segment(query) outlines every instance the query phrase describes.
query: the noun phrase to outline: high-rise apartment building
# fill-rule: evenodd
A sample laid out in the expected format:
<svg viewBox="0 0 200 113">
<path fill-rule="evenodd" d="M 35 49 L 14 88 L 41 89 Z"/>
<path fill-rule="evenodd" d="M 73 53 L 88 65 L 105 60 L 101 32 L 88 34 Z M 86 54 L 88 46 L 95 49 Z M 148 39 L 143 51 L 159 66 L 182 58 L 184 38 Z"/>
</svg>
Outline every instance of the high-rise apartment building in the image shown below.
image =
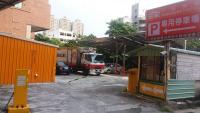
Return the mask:
<svg viewBox="0 0 200 113">
<path fill-rule="evenodd" d="M 42 31 L 46 30 L 50 28 L 50 8 L 49 1 L 47 0 L 24 0 L 24 1 L 19 3 L 14 6 L 0 11 L 0 23 L 1 27 L 0 28 L 0 32 L 2 32 L 10 34 L 14 36 L 27 38 L 31 38 L 32 34 L 34 34 L 34 32 Z"/>
<path fill-rule="evenodd" d="M 139 11 L 139 3 L 135 4 L 132 6 L 132 21 L 135 25 L 136 24 L 138 23 Z"/>
<path fill-rule="evenodd" d="M 67 31 L 72 31 L 72 22 L 65 17 L 64 17 L 60 19 L 59 20 L 59 28 L 64 30 Z"/>
<path fill-rule="evenodd" d="M 54 30 L 59 29 L 59 20 L 54 17 L 54 15 L 51 15 L 50 20 L 50 30 Z"/>
<path fill-rule="evenodd" d="M 72 30 L 75 34 L 79 35 L 83 35 L 84 29 L 84 25 L 81 21 L 77 19 L 78 20 L 75 20 L 72 24 Z"/>
<path fill-rule="evenodd" d="M 133 24 L 135 25 L 139 33 L 140 32 L 145 32 L 146 28 L 145 18 L 144 11 L 143 13 L 140 9 L 140 5 L 138 2 L 136 5 L 135 3 L 132 7 L 132 19 L 131 19 Z"/>
<path fill-rule="evenodd" d="M 68 19 L 65 17 L 59 19 L 55 18 L 52 14 L 50 20 L 50 30 L 45 31 L 44 33 L 45 35 L 53 38 L 53 37 L 56 38 L 60 39 L 61 41 L 66 40 L 72 40 L 76 39 L 78 35 L 83 35 L 84 26 L 83 25 L 80 20 L 76 20 L 73 22 L 72 22 Z"/>
<path fill-rule="evenodd" d="M 44 35 L 49 36 L 49 33 L 50 35 L 52 31 L 53 32 L 55 30 L 59 29 L 59 20 L 54 17 L 54 15 L 51 15 L 50 18 L 50 29 L 43 32 Z"/>
</svg>

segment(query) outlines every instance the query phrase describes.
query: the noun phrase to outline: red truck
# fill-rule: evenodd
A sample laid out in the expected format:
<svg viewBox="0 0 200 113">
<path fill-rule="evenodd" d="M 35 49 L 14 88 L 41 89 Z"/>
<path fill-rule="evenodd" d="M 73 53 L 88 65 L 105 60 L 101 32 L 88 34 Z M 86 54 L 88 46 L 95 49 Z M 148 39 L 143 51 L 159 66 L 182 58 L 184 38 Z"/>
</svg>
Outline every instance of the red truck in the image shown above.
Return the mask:
<svg viewBox="0 0 200 113">
<path fill-rule="evenodd" d="M 96 49 L 95 48 L 85 47 L 79 47 L 73 48 L 70 47 L 66 48 L 59 48 L 57 52 L 57 61 L 62 61 L 68 65 L 71 69 L 73 72 L 82 71 L 83 71 L 84 75 L 92 74 L 99 75 L 101 74 L 103 69 L 104 69 L 105 65 L 104 60 L 104 56 L 102 54 L 96 53 Z"/>
</svg>

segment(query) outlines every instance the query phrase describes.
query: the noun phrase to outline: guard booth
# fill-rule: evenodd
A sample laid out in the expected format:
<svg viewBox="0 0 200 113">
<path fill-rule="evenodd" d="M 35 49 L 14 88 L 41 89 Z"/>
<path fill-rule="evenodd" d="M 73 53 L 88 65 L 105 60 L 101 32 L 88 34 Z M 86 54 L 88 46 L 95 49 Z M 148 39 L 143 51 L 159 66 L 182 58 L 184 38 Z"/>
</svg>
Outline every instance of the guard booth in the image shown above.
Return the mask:
<svg viewBox="0 0 200 113">
<path fill-rule="evenodd" d="M 134 55 L 138 56 L 138 67 L 137 69 L 138 75 L 134 75 L 139 77 L 138 85 L 136 86 L 137 90 L 137 93 L 165 100 L 182 99 L 195 97 L 195 95 L 199 97 L 198 92 L 199 87 L 195 87 L 195 83 L 196 85 L 200 79 L 200 52 L 198 52 L 186 50 L 174 48 L 170 48 L 170 79 L 169 79 L 165 82 L 166 77 L 165 76 L 165 56 L 162 54 L 160 54 L 164 51 L 164 47 L 162 46 L 155 45 L 149 44 L 134 51 Z M 135 82 L 133 85 L 135 86 Z"/>
<path fill-rule="evenodd" d="M 26 69 L 30 70 L 30 73 L 28 77 L 29 81 L 29 83 L 41 83 L 54 82 L 55 80 L 56 59 L 56 55 L 58 47 L 53 45 L 40 42 L 28 39 L 16 37 L 11 36 L 11 35 L 0 33 L 0 84 L 4 85 L 8 85 L 13 84 L 16 78 L 16 69 Z"/>
</svg>

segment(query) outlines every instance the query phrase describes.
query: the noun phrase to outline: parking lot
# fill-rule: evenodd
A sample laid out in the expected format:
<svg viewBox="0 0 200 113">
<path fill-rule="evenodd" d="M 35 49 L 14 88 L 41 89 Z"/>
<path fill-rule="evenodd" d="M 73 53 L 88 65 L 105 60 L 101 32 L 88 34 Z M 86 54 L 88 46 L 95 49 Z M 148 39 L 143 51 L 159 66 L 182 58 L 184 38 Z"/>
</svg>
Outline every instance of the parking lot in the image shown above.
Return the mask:
<svg viewBox="0 0 200 113">
<path fill-rule="evenodd" d="M 142 100 L 135 97 L 129 95 L 125 92 L 123 92 L 126 87 L 127 81 L 127 77 L 111 76 L 107 75 L 97 76 L 87 76 L 87 77 L 79 75 L 71 75 L 65 76 L 56 76 L 56 83 L 36 84 L 31 84 L 29 87 L 29 95 L 28 99 L 31 109 L 32 113 L 161 113 L 160 108 L 156 104 L 149 101 Z M 0 106 L 1 110 L 3 109 L 12 93 L 12 86 L 0 86 Z"/>
</svg>

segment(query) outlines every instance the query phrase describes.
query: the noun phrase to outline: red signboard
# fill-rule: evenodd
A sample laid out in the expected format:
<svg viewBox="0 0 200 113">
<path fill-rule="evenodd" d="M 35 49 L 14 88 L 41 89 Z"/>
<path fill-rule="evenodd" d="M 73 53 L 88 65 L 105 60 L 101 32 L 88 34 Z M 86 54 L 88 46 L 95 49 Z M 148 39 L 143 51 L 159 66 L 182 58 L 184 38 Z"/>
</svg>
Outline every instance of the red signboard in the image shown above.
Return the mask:
<svg viewBox="0 0 200 113">
<path fill-rule="evenodd" d="M 157 8 L 149 10 L 146 13 L 146 25 L 147 23 L 146 32 L 146 40 L 151 42 L 152 41 L 159 41 L 175 39 L 180 38 L 191 38 L 200 37 L 200 0 L 186 0 L 184 1 L 162 7 Z"/>
</svg>

